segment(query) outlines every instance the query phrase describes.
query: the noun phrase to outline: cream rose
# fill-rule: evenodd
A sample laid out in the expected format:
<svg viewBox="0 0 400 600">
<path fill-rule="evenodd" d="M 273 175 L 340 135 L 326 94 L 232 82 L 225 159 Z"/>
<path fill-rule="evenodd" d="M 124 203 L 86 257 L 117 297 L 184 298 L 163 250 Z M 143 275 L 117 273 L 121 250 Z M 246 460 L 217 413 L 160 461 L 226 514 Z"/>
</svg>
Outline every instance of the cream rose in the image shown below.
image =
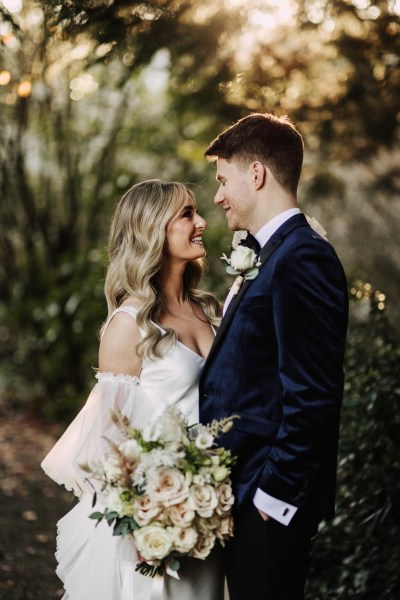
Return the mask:
<svg viewBox="0 0 400 600">
<path fill-rule="evenodd" d="M 191 507 L 188 501 L 177 504 L 171 505 L 167 510 L 167 514 L 172 524 L 178 527 L 183 528 L 190 526 L 193 521 L 195 517 L 195 512 Z"/>
<path fill-rule="evenodd" d="M 220 517 L 215 514 L 208 518 L 196 517 L 196 526 L 199 533 L 207 536 L 213 530 L 218 528 L 220 524 Z"/>
<path fill-rule="evenodd" d="M 137 523 L 140 527 L 146 526 L 159 515 L 161 511 L 161 507 L 154 501 L 154 499 L 147 495 L 137 496 L 134 502 L 134 518 Z"/>
<path fill-rule="evenodd" d="M 222 515 L 223 513 L 228 512 L 231 508 L 234 502 L 234 498 L 231 485 L 228 483 L 223 483 L 218 486 L 216 491 L 218 500 L 218 505 L 216 510 L 218 514 Z"/>
<path fill-rule="evenodd" d="M 175 527 L 171 529 L 171 535 L 173 539 L 174 548 L 179 552 L 181 552 L 185 554 L 190 552 L 194 547 L 197 541 L 199 535 L 197 531 L 192 527 L 187 527 L 183 528 Z"/>
<path fill-rule="evenodd" d="M 240 271 L 253 268 L 254 266 L 256 256 L 253 250 L 245 246 L 241 246 L 239 245 L 236 250 L 233 250 L 230 257 L 230 261 L 231 265 L 235 270 Z"/>
<path fill-rule="evenodd" d="M 137 548 L 144 559 L 145 560 L 160 560 L 169 555 L 173 547 L 173 541 L 171 536 L 168 531 L 161 526 L 153 525 L 149 525 L 133 531 L 133 533 Z"/>
<path fill-rule="evenodd" d="M 197 512 L 199 516 L 207 518 L 213 514 L 214 510 L 218 504 L 218 499 L 214 488 L 208 484 L 203 485 L 197 484 L 193 484 L 190 491 L 190 503 L 193 509 Z"/>
<path fill-rule="evenodd" d="M 229 515 L 221 518 L 219 527 L 218 528 L 215 533 L 217 537 L 222 543 L 227 537 L 231 537 L 233 534 L 233 520 L 232 516 Z"/>
<path fill-rule="evenodd" d="M 214 534 L 210 533 L 207 535 L 201 535 L 199 536 L 195 546 L 190 553 L 190 555 L 196 558 L 205 560 L 210 553 L 214 546 L 216 538 Z"/>
<path fill-rule="evenodd" d="M 153 473 L 147 486 L 147 493 L 153 497 L 155 501 L 167 507 L 176 504 L 183 502 L 189 495 L 189 489 L 187 481 L 183 473 L 174 468 L 162 468 Z"/>
</svg>

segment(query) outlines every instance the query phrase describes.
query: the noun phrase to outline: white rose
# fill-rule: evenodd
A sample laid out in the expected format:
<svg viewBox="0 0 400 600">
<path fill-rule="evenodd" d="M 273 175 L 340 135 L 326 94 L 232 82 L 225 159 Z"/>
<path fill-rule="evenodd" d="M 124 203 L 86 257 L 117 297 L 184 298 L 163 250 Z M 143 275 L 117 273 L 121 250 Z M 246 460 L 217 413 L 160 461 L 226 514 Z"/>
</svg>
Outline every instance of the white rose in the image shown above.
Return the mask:
<svg viewBox="0 0 400 600">
<path fill-rule="evenodd" d="M 169 555 L 173 547 L 173 541 L 171 536 L 167 530 L 160 525 L 149 525 L 133 531 L 133 533 L 137 548 L 142 556 L 144 560 L 160 560 Z"/>
<path fill-rule="evenodd" d="M 207 518 L 213 514 L 214 510 L 218 504 L 218 499 L 215 490 L 211 485 L 205 484 L 206 485 L 193 484 L 190 490 L 190 502 L 193 509 L 197 512 L 199 516 Z"/>
<path fill-rule="evenodd" d="M 233 519 L 231 515 L 221 518 L 219 526 L 215 533 L 218 539 L 222 542 L 227 538 L 233 536 Z"/>
<path fill-rule="evenodd" d="M 157 517 L 158 517 L 161 511 L 161 507 L 148 495 L 144 495 L 142 496 L 136 496 L 134 503 L 134 513 L 133 515 L 135 520 L 140 527 L 146 526 Z"/>
<path fill-rule="evenodd" d="M 167 514 L 171 522 L 176 526 L 180 528 L 185 528 L 191 525 L 195 517 L 195 513 L 188 502 L 188 501 L 177 504 L 171 505 L 167 510 Z"/>
<path fill-rule="evenodd" d="M 241 271 L 246 269 L 250 269 L 254 266 L 256 255 L 252 249 L 244 246 L 238 246 L 237 250 L 232 251 L 230 258 L 231 266 L 238 271 Z"/>
<path fill-rule="evenodd" d="M 228 483 L 222 483 L 216 490 L 218 501 L 217 513 L 222 515 L 224 513 L 230 511 L 231 508 L 234 502 L 234 498 L 231 485 Z"/>
<path fill-rule="evenodd" d="M 186 554 L 190 552 L 194 547 L 197 541 L 199 533 L 192 527 L 187 527 L 183 528 L 175 527 L 171 529 L 171 533 L 173 540 L 174 548 L 179 552 Z"/>
<path fill-rule="evenodd" d="M 210 553 L 214 546 L 216 538 L 214 534 L 210 533 L 207 535 L 201 535 L 199 536 L 195 546 L 190 553 L 190 555 L 196 558 L 205 560 Z"/>
<path fill-rule="evenodd" d="M 167 507 L 176 504 L 183 502 L 189 495 L 189 488 L 184 474 L 176 469 L 170 468 L 161 468 L 152 474 L 147 487 L 147 493 L 152 496 L 154 500 Z"/>
<path fill-rule="evenodd" d="M 204 450 L 211 447 L 213 445 L 214 439 L 210 432 L 204 427 L 202 427 L 198 433 L 195 439 L 195 446 L 200 450 Z"/>
</svg>

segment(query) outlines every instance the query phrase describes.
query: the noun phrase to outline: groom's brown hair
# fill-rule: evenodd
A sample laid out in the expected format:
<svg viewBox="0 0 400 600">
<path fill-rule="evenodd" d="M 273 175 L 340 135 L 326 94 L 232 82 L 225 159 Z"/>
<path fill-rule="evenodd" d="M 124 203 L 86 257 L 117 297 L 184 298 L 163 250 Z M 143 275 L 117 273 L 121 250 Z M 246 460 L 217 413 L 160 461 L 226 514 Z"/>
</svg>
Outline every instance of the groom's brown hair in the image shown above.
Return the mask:
<svg viewBox="0 0 400 600">
<path fill-rule="evenodd" d="M 291 121 L 285 116 L 279 117 L 269 113 L 253 113 L 238 121 L 215 138 L 206 150 L 205 155 L 211 161 L 221 158 L 234 162 L 240 165 L 245 166 L 256 160 L 266 165 L 270 170 L 281 187 L 295 196 L 302 167 L 303 157 L 303 139 Z"/>
</svg>

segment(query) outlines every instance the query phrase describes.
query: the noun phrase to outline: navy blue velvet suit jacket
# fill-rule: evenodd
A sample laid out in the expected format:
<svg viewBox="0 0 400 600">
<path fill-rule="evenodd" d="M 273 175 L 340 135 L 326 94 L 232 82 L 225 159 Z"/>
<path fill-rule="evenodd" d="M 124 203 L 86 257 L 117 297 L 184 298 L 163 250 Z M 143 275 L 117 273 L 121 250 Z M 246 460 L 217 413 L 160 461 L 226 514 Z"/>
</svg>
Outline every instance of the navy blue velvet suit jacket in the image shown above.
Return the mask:
<svg viewBox="0 0 400 600">
<path fill-rule="evenodd" d="M 207 422 L 233 414 L 239 415 L 232 430 L 220 437 L 220 442 L 239 457 L 233 472 L 234 490 L 238 506 L 252 499 L 257 487 L 277 498 L 299 507 L 305 504 L 311 492 L 316 495 L 324 518 L 329 520 L 334 514 L 339 417 L 343 391 L 343 361 L 348 313 L 348 293 L 343 269 L 332 246 L 311 229 L 303 215 L 299 213 L 285 222 L 261 251 L 262 266 L 256 279 L 244 283 L 239 293 L 228 307 L 205 365 L 200 382 L 200 421 Z"/>
</svg>

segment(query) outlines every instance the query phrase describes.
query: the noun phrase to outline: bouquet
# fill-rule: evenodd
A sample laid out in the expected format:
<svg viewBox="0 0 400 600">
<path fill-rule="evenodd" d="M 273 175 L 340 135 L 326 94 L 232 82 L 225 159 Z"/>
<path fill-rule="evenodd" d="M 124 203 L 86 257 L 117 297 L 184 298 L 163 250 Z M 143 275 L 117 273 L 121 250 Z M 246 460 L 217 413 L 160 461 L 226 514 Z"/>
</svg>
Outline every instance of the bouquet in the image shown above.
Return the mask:
<svg viewBox="0 0 400 600">
<path fill-rule="evenodd" d="M 123 436 L 123 442 L 116 444 L 110 441 L 110 452 L 94 468 L 87 465 L 82 467 L 101 483 L 103 512 L 94 512 L 89 516 L 99 523 L 104 519 L 113 527 L 113 535 L 131 535 L 142 560 L 135 569 L 143 574 L 153 576 L 164 571 L 175 576 L 180 565 L 179 558 L 186 555 L 205 560 L 218 540 L 222 545 L 233 533 L 231 510 L 234 500 L 229 474 L 235 459 L 228 450 L 216 445 L 215 438 L 232 427 L 235 415 L 207 425 L 188 426 L 184 416 L 174 407 L 167 407 L 158 419 L 143 429 L 133 428 L 128 419 L 120 413 L 113 413 L 113 420 Z M 96 492 L 93 501 L 93 507 L 97 500 Z"/>
</svg>

